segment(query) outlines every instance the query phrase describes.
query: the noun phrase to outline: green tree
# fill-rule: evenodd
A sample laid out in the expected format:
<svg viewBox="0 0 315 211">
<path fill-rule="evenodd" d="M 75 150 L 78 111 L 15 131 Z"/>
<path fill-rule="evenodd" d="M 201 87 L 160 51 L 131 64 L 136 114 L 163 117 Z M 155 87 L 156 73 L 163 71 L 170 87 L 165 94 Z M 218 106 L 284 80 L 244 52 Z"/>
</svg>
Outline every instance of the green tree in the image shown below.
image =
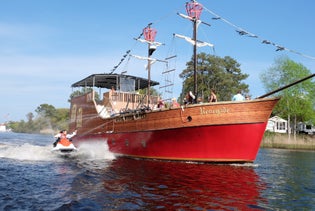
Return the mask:
<svg viewBox="0 0 315 211">
<path fill-rule="evenodd" d="M 56 109 L 53 105 L 45 104 L 41 104 L 40 107 L 39 105 L 35 111 L 38 114 L 37 121 L 40 130 L 48 128 L 51 129 L 55 128 L 55 121 L 54 121 L 56 117 Z"/>
<path fill-rule="evenodd" d="M 228 56 L 223 58 L 216 56 L 212 55 L 208 55 L 204 53 L 199 53 L 197 59 L 197 89 L 198 96 L 206 100 L 210 94 L 210 90 L 212 89 L 216 90 L 217 94 L 218 100 L 223 101 L 229 101 L 232 97 L 238 90 L 242 90 L 243 94 L 247 94 L 249 92 L 248 85 L 242 82 L 244 80 L 248 77 L 248 74 L 243 74 L 240 68 L 240 64 L 232 58 Z M 179 76 L 184 79 L 182 92 L 181 96 L 185 96 L 186 93 L 193 90 L 194 85 L 193 58 L 188 62 L 186 63 L 186 67 Z"/>
<path fill-rule="evenodd" d="M 40 104 L 42 105 L 38 106 L 36 110 L 35 110 L 38 114 L 39 115 L 43 117 L 53 117 L 55 115 L 56 111 L 55 107 L 51 105 L 47 104 Z"/>
<path fill-rule="evenodd" d="M 29 112 L 26 116 L 29 123 L 33 122 L 34 114 L 31 112 Z"/>
<path fill-rule="evenodd" d="M 155 96 L 161 95 L 154 87 L 150 87 L 150 95 Z M 142 89 L 138 90 L 139 92 L 139 94 L 144 95 L 148 94 L 147 93 L 147 88 Z"/>
<path fill-rule="evenodd" d="M 65 129 L 68 130 L 69 119 L 70 111 L 68 108 L 58 108 L 57 110 L 56 108 L 56 113 L 54 117 L 53 118 L 52 122 L 54 123 L 56 129 L 61 130 Z"/>
<path fill-rule="evenodd" d="M 303 82 L 275 94 L 282 97 L 277 105 L 274 110 L 273 113 L 284 118 L 288 119 L 289 123 L 293 123 L 295 129 L 298 122 L 311 122 L 315 123 L 315 97 L 314 99 L 315 93 L 315 84 L 312 80 L 308 80 Z M 298 80 L 311 74 L 310 70 L 309 70 L 301 64 L 295 62 L 291 60 L 288 57 L 284 56 L 276 59 L 272 67 L 271 67 L 265 72 L 260 76 L 265 88 L 269 92 Z"/>
<path fill-rule="evenodd" d="M 38 115 L 34 119 L 34 115 L 31 111 L 26 115 L 27 121 L 22 120 L 18 122 L 9 121 L 8 125 L 10 129 L 11 128 L 13 132 L 28 133 L 39 133 L 44 129 L 51 129 L 55 131 L 63 129 L 68 129 L 69 117 L 69 109 L 67 108 L 60 108 L 56 109 L 54 106 L 47 104 L 42 104 L 36 108 L 38 109 L 34 110 L 36 111 Z"/>
<path fill-rule="evenodd" d="M 93 91 L 93 88 L 89 87 L 85 87 L 81 88 L 81 90 L 77 90 L 71 93 L 69 98 L 68 101 L 69 102 L 71 102 L 71 99 L 74 97 L 80 96 L 86 93 Z M 97 102 L 100 98 L 99 94 L 96 91 L 95 95 L 95 99 Z"/>
</svg>

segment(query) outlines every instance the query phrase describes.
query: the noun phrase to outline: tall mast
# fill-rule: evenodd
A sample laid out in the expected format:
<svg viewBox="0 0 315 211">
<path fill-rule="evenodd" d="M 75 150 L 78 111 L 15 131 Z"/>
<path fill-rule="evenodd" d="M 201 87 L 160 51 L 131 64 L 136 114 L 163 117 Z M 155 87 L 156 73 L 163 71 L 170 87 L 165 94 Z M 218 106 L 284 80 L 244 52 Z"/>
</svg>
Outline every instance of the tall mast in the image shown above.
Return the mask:
<svg viewBox="0 0 315 211">
<path fill-rule="evenodd" d="M 193 46 L 193 52 L 194 66 L 193 64 L 194 72 L 194 87 L 193 92 L 196 97 L 197 95 L 198 88 L 197 85 L 197 20 L 198 19 L 194 18 L 193 23 L 193 39 L 195 42 L 195 44 Z"/>
<path fill-rule="evenodd" d="M 197 96 L 198 89 L 197 84 L 197 28 L 201 13 L 203 8 L 202 5 L 194 0 L 190 1 L 192 2 L 187 2 L 186 5 L 186 12 L 193 22 L 193 38 L 194 42 L 193 53 L 193 57 L 194 65 L 193 63 L 194 77 L 194 87 L 193 91 L 195 96 Z"/>
<path fill-rule="evenodd" d="M 156 47 L 157 46 L 153 45 L 157 31 L 156 29 L 149 27 L 152 25 L 150 24 L 145 28 L 144 27 L 143 32 L 145 40 L 148 42 L 148 63 L 147 67 L 148 73 L 148 79 L 147 94 L 148 98 L 147 103 L 149 106 L 150 102 L 150 79 L 151 63 L 151 59 L 150 58 L 154 51 L 155 51 Z"/>
</svg>

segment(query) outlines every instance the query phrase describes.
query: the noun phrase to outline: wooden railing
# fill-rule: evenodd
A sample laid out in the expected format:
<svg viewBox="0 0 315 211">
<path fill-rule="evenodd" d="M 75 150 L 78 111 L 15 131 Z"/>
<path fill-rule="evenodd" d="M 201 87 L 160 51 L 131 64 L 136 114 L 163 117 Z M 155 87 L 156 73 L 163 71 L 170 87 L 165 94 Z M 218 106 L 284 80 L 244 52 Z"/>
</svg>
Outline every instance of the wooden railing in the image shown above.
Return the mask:
<svg viewBox="0 0 315 211">
<path fill-rule="evenodd" d="M 156 96 L 150 96 L 150 101 L 148 101 L 148 96 L 135 93 L 123 92 L 114 91 L 110 91 L 103 94 L 103 104 L 106 106 L 110 107 L 116 111 L 114 112 L 118 112 L 124 109 L 130 109 L 134 110 L 135 109 L 140 108 L 141 105 L 149 105 L 151 108 L 158 103 L 160 97 Z"/>
</svg>

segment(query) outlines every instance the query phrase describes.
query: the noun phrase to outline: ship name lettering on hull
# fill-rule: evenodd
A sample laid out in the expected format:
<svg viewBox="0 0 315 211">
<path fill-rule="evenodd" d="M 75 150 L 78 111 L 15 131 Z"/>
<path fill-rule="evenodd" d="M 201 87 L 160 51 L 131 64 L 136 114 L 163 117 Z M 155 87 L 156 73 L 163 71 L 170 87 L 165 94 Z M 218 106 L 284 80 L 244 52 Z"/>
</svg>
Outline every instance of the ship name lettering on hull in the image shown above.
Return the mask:
<svg viewBox="0 0 315 211">
<path fill-rule="evenodd" d="M 225 107 L 220 108 L 216 109 L 207 109 L 203 107 L 200 108 L 200 113 L 201 115 L 216 114 L 229 113 L 229 109 Z"/>
</svg>

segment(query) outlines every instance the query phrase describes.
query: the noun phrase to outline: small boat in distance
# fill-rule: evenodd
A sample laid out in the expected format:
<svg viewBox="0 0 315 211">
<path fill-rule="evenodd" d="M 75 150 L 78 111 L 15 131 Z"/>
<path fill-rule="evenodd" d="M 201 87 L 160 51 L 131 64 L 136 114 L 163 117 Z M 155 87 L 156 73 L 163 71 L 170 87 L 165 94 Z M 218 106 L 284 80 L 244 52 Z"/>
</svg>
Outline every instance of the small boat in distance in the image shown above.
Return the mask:
<svg viewBox="0 0 315 211">
<path fill-rule="evenodd" d="M 148 79 L 131 75 L 108 73 L 110 74 L 93 74 L 73 84 L 72 87 L 81 87 L 104 88 L 108 90 L 102 94 L 100 100 L 96 98 L 96 94 L 94 90 L 72 98 L 71 101 L 69 130 L 77 129 L 77 134 L 72 141 L 78 146 L 84 142 L 103 141 L 107 143 L 110 151 L 118 156 L 167 160 L 213 162 L 230 162 L 235 163 L 254 162 L 270 115 L 279 98 L 263 98 L 240 101 L 229 101 L 199 104 L 193 103 L 175 107 L 154 109 L 160 100 L 158 96 L 151 96 L 150 87 L 160 84 L 150 78 L 151 54 L 159 43 L 154 42 L 155 30 L 149 26 L 142 31 L 149 48 L 147 60 Z M 186 40 L 194 44 L 194 81 L 193 94 L 197 94 L 197 58 L 196 49 L 199 44 L 206 44 L 197 40 L 195 31 L 202 5 L 195 1 L 187 3 L 188 16 L 183 16 L 193 22 L 194 28 L 194 37 Z M 147 88 L 147 94 L 140 94 L 136 91 Z M 176 36 L 183 38 L 180 34 Z"/>
</svg>

